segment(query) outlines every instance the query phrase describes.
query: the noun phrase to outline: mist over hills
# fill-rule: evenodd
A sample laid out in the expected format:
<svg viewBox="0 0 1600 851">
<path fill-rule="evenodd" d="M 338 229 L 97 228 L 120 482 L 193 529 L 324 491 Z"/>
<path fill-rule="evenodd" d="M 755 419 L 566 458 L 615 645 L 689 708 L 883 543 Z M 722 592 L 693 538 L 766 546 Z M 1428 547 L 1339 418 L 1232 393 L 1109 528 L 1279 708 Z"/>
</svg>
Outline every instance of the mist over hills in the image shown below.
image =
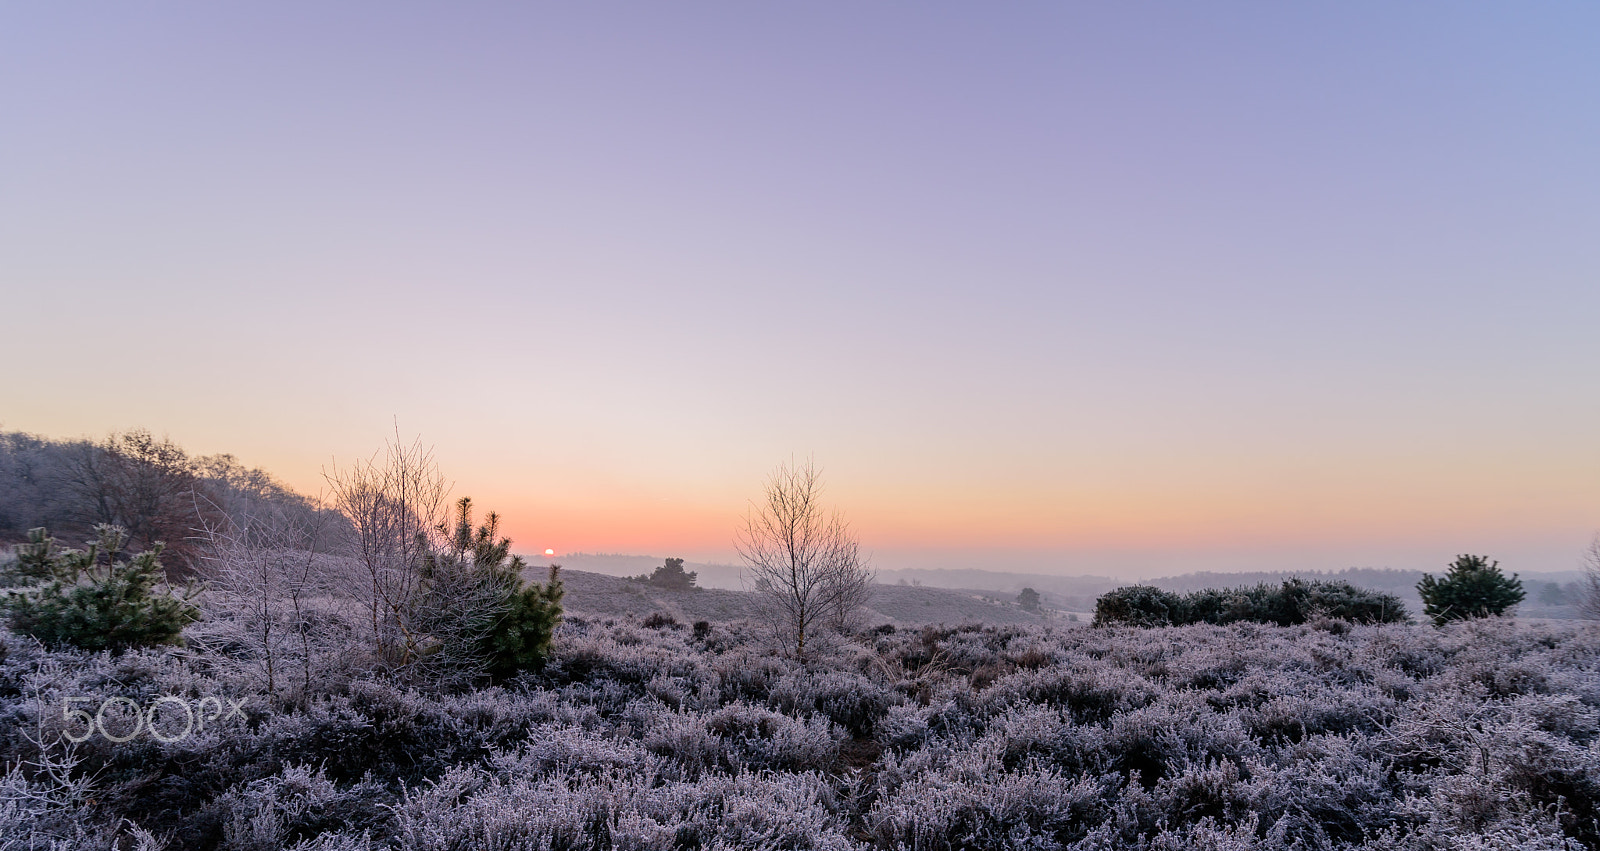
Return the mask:
<svg viewBox="0 0 1600 851">
<path fill-rule="evenodd" d="M 746 592 L 715 588 L 700 588 L 684 591 L 669 590 L 615 576 L 579 570 L 564 569 L 561 574 L 566 592 L 562 602 L 569 618 L 626 617 L 641 620 L 655 614 L 664 614 L 685 625 L 695 621 L 724 622 L 758 619 L 757 598 Z M 868 626 L 889 625 L 909 627 L 931 624 L 1035 624 L 1065 620 L 1059 613 L 1047 612 L 1036 614 L 1023 611 L 1014 601 L 967 591 L 921 586 L 879 585 L 861 614 L 861 624 Z M 530 579 L 541 579 L 543 574 L 536 567 L 527 574 Z"/>
<path fill-rule="evenodd" d="M 1398 596 L 1415 616 L 1423 609 L 1416 589 L 1425 571 L 1381 568 L 1349 568 L 1337 571 L 1299 570 L 1237 572 L 1198 571 L 1136 582 L 1095 575 L 1065 576 L 972 568 L 964 569 L 903 569 L 878 571 L 879 596 L 904 593 L 889 590 L 903 588 L 949 591 L 961 600 L 1012 602 L 1024 587 L 1040 592 L 1044 608 L 1059 613 L 1092 613 L 1097 598 L 1116 587 L 1143 583 L 1181 594 L 1208 588 L 1230 588 L 1279 583 L 1291 578 L 1344 582 Z M 648 574 L 665 561 L 662 557 L 620 554 L 572 553 L 552 558 L 567 569 L 619 578 Z M 1539 598 L 1547 585 L 1567 586 L 1582 579 L 1579 571 L 1519 572 L 1529 596 L 1518 610 L 1527 617 L 1570 617 L 1569 606 L 1549 604 Z M 685 562 L 684 569 L 698 573 L 698 585 L 709 590 L 741 591 L 739 565 Z M 945 606 L 948 600 L 940 596 L 934 604 L 950 615 L 930 618 L 927 622 L 957 622 L 965 608 Z M 996 614 L 989 610 L 972 610 L 971 615 Z M 539 564 L 544 557 L 536 556 L 529 561 Z M 1430 573 L 1441 575 L 1445 567 Z M 886 604 L 898 611 L 898 604 Z M 910 622 L 890 619 L 884 622 Z"/>
</svg>

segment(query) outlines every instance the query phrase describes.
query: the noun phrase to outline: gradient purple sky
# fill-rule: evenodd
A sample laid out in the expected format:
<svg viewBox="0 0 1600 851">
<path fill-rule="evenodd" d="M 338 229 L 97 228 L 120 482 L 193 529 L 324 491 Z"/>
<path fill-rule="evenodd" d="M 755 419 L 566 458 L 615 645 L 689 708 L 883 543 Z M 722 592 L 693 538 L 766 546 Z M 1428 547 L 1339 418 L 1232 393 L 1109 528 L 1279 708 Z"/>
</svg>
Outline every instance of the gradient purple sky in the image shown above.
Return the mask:
<svg viewBox="0 0 1600 851">
<path fill-rule="evenodd" d="M 739 516 L 778 461 L 813 454 L 879 567 L 963 566 L 1148 576 L 1194 569 L 1441 567 L 1459 552 L 1486 552 L 1513 570 L 1572 570 L 1600 521 L 1600 13 L 1596 4 L 698 4 L 578 5 L 281 3 L 10 4 L 0 14 L 0 427 L 67 437 L 145 426 L 201 453 L 227 451 L 316 493 L 325 464 L 369 454 L 398 426 L 429 441 L 460 492 L 504 514 L 518 548 L 633 552 L 727 561 Z"/>
</svg>

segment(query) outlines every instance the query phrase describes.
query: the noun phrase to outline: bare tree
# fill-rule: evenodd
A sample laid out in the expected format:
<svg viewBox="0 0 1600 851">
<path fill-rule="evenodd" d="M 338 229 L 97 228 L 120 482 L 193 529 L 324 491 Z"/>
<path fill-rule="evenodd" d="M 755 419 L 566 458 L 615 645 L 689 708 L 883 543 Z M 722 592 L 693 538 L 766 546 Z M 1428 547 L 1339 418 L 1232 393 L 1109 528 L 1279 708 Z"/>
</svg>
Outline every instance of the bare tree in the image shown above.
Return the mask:
<svg viewBox="0 0 1600 851">
<path fill-rule="evenodd" d="M 875 577 L 864 562 L 856 539 L 841 515 L 822 506 L 820 473 L 809 459 L 805 464 L 780 465 L 768 481 L 762 502 L 753 504 L 735 546 L 746 563 L 745 582 L 764 599 L 763 613 L 767 616 L 781 650 L 804 663 L 815 654 L 819 642 L 848 628 L 851 616 L 867 601 Z"/>
<path fill-rule="evenodd" d="M 323 503 L 320 498 L 301 495 L 260 468 L 247 468 L 229 453 L 194 458 L 191 463 L 202 487 L 196 496 L 210 504 L 211 510 L 207 512 L 207 531 L 217 525 L 213 518 L 220 514 L 235 526 L 290 528 L 316 532 L 316 539 L 308 542 L 321 553 L 332 553 L 349 537 L 350 527 L 341 514 Z"/>
<path fill-rule="evenodd" d="M 1600 619 L 1600 534 L 1597 534 L 1586 553 L 1585 560 L 1585 576 L 1579 602 L 1580 612 L 1586 617 L 1592 619 Z"/>
<path fill-rule="evenodd" d="M 346 589 L 360 599 L 370 624 L 371 646 L 381 665 L 400 668 L 416 660 L 427 638 L 413 629 L 413 612 L 423 590 L 422 562 L 430 547 L 430 537 L 445 525 L 448 486 L 429 450 L 418 439 L 406 446 L 397 436 L 384 450 L 346 470 L 335 468 L 325 473 L 332 495 L 332 504 L 350 521 L 353 531 L 350 556 L 358 563 L 362 588 Z"/>
<path fill-rule="evenodd" d="M 159 542 L 164 544 L 163 559 L 177 575 L 190 574 L 199 557 L 204 528 L 213 519 L 202 512 L 216 510 L 212 501 L 196 498 L 203 488 L 193 463 L 182 449 L 166 438 L 157 439 L 147 430 L 137 429 L 110 435 L 103 442 L 71 444 L 60 473 L 59 484 L 77 499 L 81 522 L 116 525 L 128 530 L 130 545 L 146 550 Z"/>
</svg>

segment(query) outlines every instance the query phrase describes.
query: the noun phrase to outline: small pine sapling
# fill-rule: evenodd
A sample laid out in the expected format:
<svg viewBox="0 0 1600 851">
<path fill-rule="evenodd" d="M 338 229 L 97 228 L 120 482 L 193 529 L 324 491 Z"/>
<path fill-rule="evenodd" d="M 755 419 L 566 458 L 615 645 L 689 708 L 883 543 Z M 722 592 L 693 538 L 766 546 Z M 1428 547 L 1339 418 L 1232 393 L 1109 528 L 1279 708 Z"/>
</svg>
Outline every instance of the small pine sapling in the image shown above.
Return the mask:
<svg viewBox="0 0 1600 851">
<path fill-rule="evenodd" d="M 118 526 L 96 526 L 97 540 L 89 542 L 85 550 L 62 549 L 42 528 L 30 530 L 30 542 L 19 547 L 17 570 L 22 577 L 45 582 L 27 589 L 9 592 L 5 601 L 10 628 L 52 646 L 67 645 L 90 651 L 111 650 L 176 643 L 185 627 L 199 618 L 199 608 L 192 602 L 200 589 L 191 585 L 179 594 L 168 584 L 160 560 L 161 543 L 124 561 L 119 559 L 128 534 Z"/>
<path fill-rule="evenodd" d="M 539 669 L 549 655 L 553 633 L 562 615 L 561 601 L 564 591 L 559 575 L 560 566 L 552 563 L 547 583 L 523 584 L 520 579 L 510 597 L 506 611 L 483 639 L 489 661 L 488 674 L 497 679 L 503 679 L 525 669 Z"/>
<path fill-rule="evenodd" d="M 455 520 L 442 545 L 425 554 L 422 572 L 425 587 L 424 602 L 440 612 L 449 612 L 449 629 L 428 629 L 436 639 L 444 638 L 442 651 L 469 659 L 477 669 L 498 679 L 510 676 L 523 669 L 537 668 L 548 654 L 552 635 L 561 615 L 560 601 L 563 593 L 558 565 L 552 565 L 547 584 L 525 584 L 521 575 L 526 563 L 510 553 L 511 540 L 498 535 L 498 515 L 490 512 L 482 526 L 473 526 L 470 498 L 458 500 Z"/>
<path fill-rule="evenodd" d="M 1452 620 L 1500 615 L 1525 599 L 1525 593 L 1516 574 L 1508 578 L 1499 570 L 1497 561 L 1491 563 L 1485 556 L 1461 555 L 1450 565 L 1449 573 L 1437 580 L 1430 574 L 1425 574 L 1417 587 L 1426 613 L 1438 627 Z"/>
</svg>

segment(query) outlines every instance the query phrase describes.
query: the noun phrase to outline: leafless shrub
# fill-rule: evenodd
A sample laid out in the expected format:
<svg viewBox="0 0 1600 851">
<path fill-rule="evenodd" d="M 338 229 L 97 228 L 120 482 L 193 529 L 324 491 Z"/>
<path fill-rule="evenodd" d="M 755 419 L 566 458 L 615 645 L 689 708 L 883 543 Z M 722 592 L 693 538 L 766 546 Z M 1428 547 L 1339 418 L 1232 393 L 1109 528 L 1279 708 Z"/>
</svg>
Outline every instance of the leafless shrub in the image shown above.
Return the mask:
<svg viewBox="0 0 1600 851">
<path fill-rule="evenodd" d="M 1591 619 L 1600 619 L 1600 534 L 1597 534 L 1585 554 L 1585 573 L 1582 585 L 1582 595 L 1579 601 L 1579 608 L 1584 617 Z"/>
<path fill-rule="evenodd" d="M 381 663 L 395 670 L 413 661 L 423 653 L 426 636 L 419 633 L 411 615 L 423 588 L 422 562 L 431 536 L 445 523 L 448 486 L 429 449 L 418 440 L 404 445 L 397 436 L 382 452 L 342 470 L 336 466 L 325 473 L 331 492 L 331 503 L 350 521 L 353 531 L 349 555 L 358 563 L 360 585 L 341 589 L 360 602 L 370 623 L 370 649 Z"/>
<path fill-rule="evenodd" d="M 348 599 L 339 592 L 348 584 L 340 581 L 349 566 L 317 550 L 323 530 L 277 517 L 262 519 L 247 516 L 237 521 L 227 520 L 206 529 L 207 548 L 203 563 L 209 583 L 203 602 L 208 618 L 193 631 L 201 642 L 231 644 L 243 649 L 226 657 L 252 688 L 274 698 L 300 702 L 313 693 L 315 683 L 326 685 L 326 675 L 334 669 L 360 667 L 349 663 Z"/>
</svg>

